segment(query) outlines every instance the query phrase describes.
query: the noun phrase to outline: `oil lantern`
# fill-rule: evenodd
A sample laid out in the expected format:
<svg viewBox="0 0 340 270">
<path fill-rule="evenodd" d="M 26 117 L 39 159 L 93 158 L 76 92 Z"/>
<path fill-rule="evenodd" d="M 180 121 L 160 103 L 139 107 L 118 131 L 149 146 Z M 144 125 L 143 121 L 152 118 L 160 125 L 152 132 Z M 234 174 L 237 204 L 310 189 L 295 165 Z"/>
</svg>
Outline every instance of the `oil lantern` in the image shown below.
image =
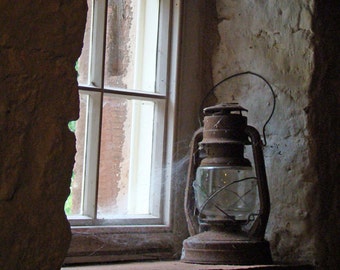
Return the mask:
<svg viewBox="0 0 340 270">
<path fill-rule="evenodd" d="M 247 110 L 235 103 L 225 103 L 203 109 L 204 121 L 203 127 L 196 131 L 191 142 L 190 159 L 185 198 L 185 210 L 190 236 L 183 243 L 182 261 L 187 263 L 247 265 L 258 264 L 271 264 L 272 261 L 269 244 L 264 238 L 270 210 L 270 201 L 262 148 L 263 146 L 259 132 L 247 124 L 247 118 L 244 114 Z M 253 157 L 253 166 L 250 160 L 244 157 L 247 146 Z"/>
</svg>

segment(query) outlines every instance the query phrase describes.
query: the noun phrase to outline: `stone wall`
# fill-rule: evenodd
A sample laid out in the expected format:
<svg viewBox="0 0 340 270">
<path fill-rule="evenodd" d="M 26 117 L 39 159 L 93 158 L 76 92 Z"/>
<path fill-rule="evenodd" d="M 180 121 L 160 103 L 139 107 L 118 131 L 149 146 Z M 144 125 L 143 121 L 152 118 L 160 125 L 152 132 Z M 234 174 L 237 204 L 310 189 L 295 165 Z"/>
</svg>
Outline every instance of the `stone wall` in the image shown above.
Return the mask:
<svg viewBox="0 0 340 270">
<path fill-rule="evenodd" d="M 219 21 L 218 30 L 221 40 L 212 59 L 214 83 L 228 76 L 241 71 L 251 71 L 261 74 L 270 82 L 274 89 L 276 97 L 276 107 L 274 115 L 266 129 L 268 145 L 264 149 L 272 206 L 266 237 L 270 242 L 274 261 L 289 263 L 307 263 L 319 265 L 325 269 L 330 265 L 335 265 L 338 240 L 333 240 L 326 230 L 331 230 L 335 236 L 339 229 L 339 222 L 335 213 L 340 201 L 334 197 L 340 191 L 335 179 L 336 169 L 336 151 L 332 152 L 331 148 L 339 129 L 334 130 L 338 113 L 336 106 L 336 87 L 340 83 L 335 78 L 339 73 L 335 47 L 337 34 L 335 24 L 337 11 L 335 1 L 326 1 L 325 6 L 319 1 L 308 0 L 294 1 L 287 0 L 277 1 L 248 1 L 216 0 Z M 248 110 L 249 123 L 261 131 L 273 105 L 271 93 L 263 81 L 250 74 L 227 81 L 215 91 L 219 101 L 238 102 Z M 324 112 L 329 116 L 329 120 L 322 120 L 325 115 L 322 108 L 327 108 Z M 327 82 L 328 90 L 320 83 Z M 322 149 L 322 144 L 327 145 L 327 150 Z M 320 10 L 322 15 L 316 16 Z M 329 251 L 333 256 L 326 255 Z M 322 216 L 323 222 L 318 219 Z"/>
<path fill-rule="evenodd" d="M 260 74 L 266 78 L 273 87 L 276 95 L 276 107 L 275 112 L 266 130 L 268 145 L 264 148 L 264 152 L 272 204 L 270 218 L 267 230 L 267 238 L 270 242 L 274 260 L 282 262 L 312 262 L 314 257 L 314 238 L 308 231 L 311 226 L 311 209 L 313 209 L 313 202 L 310 197 L 315 183 L 315 174 L 310 165 L 308 142 L 309 133 L 307 127 L 308 92 L 311 82 L 314 65 L 312 39 L 312 23 L 313 1 L 303 0 L 293 2 L 288 0 L 278 1 L 243 1 L 217 0 L 217 10 L 220 21 L 218 28 L 221 40 L 213 59 L 213 74 L 215 83 L 229 75 L 242 71 L 252 71 Z M 273 106 L 272 96 L 269 89 L 262 80 L 250 75 L 246 75 L 225 83 L 216 91 L 219 101 L 238 102 L 249 111 L 248 116 L 249 124 L 255 126 L 260 132 Z"/>
<path fill-rule="evenodd" d="M 68 130 L 68 122 L 78 118 L 78 96 L 75 63 L 81 51 L 86 14 L 86 2 L 77 0 L 65 1 L 58 0 L 48 1 L 25 0 L 19 3 L 4 0 L 0 4 L 0 79 L 1 83 L 0 98 L 0 224 L 0 269 L 59 269 L 68 248 L 70 237 L 70 229 L 64 213 L 64 204 L 69 192 L 69 187 L 75 151 L 74 135 Z"/>
</svg>

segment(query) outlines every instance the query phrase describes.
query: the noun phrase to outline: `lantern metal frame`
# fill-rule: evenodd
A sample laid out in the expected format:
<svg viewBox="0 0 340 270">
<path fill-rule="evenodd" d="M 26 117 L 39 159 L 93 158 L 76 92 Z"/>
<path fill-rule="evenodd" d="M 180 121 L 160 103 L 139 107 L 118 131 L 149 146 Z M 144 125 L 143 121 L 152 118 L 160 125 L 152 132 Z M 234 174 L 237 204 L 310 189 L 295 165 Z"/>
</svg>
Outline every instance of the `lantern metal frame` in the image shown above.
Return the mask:
<svg viewBox="0 0 340 270">
<path fill-rule="evenodd" d="M 182 261 L 189 263 L 212 264 L 236 264 L 240 265 L 263 264 L 271 264 L 272 260 L 269 245 L 264 237 L 270 211 L 270 200 L 262 148 L 263 144 L 259 133 L 254 127 L 247 125 L 247 118 L 241 114 L 245 109 L 237 104 L 222 104 L 204 109 L 204 126 L 195 132 L 191 142 L 190 159 L 185 196 L 185 211 L 190 237 L 183 242 Z M 247 145 L 251 145 L 253 154 L 259 197 L 259 212 L 252 222 L 251 228 L 247 230 L 242 230 L 242 223 L 230 221 L 215 222 L 208 219 L 200 224 L 199 212 L 196 206 L 193 184 L 195 179 L 195 172 L 199 166 L 217 165 L 221 166 L 250 165 L 249 161 L 243 157 L 243 148 Z M 205 156 L 201 157 L 204 151 Z"/>
</svg>

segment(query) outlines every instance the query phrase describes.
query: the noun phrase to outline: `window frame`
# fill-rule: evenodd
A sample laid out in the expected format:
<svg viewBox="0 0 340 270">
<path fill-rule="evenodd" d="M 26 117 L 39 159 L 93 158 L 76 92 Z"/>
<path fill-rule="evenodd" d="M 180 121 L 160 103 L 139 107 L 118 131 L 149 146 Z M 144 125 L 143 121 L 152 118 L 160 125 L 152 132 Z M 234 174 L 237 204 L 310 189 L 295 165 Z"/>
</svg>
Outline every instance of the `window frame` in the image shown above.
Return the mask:
<svg viewBox="0 0 340 270">
<path fill-rule="evenodd" d="M 178 56 L 180 26 L 181 0 L 160 0 L 166 4 L 163 8 L 170 10 L 168 20 L 171 25 L 171 31 L 160 38 L 161 48 L 165 48 L 169 54 L 167 66 L 168 70 L 157 70 L 162 78 L 159 85 L 155 88 L 166 89 L 167 93 L 149 93 L 133 91 L 133 95 L 142 99 L 155 98 L 166 101 L 166 109 L 165 122 L 168 132 L 164 134 L 166 141 L 166 148 L 162 156 L 169 169 L 165 172 L 163 189 L 161 193 L 165 195 L 163 199 L 164 212 L 160 217 L 148 219 L 128 219 L 131 223 L 124 221 L 125 225 L 111 220 L 110 226 L 104 226 L 89 219 L 77 220 L 74 224 L 71 219 L 70 223 L 78 226 L 72 226 L 72 241 L 65 263 L 75 263 L 132 260 L 149 259 L 173 259 L 181 244 L 182 237 L 172 224 L 174 208 L 174 203 L 171 199 L 177 190 L 174 186 L 172 166 L 174 156 L 173 152 L 174 146 L 176 119 L 172 116 L 176 114 Z M 127 91 L 120 89 L 104 89 L 104 82 L 101 74 L 93 74 L 94 78 L 102 78 L 93 81 L 93 86 L 79 86 L 80 92 L 89 93 L 94 96 L 93 102 L 98 103 L 106 91 L 118 95 L 131 95 Z M 94 120 L 87 122 L 91 129 L 99 129 L 101 112 L 94 108 L 98 105 L 89 103 L 90 114 L 94 115 Z M 87 175 L 98 176 L 98 165 L 94 166 L 92 161 L 87 159 Z M 100 139 L 100 133 L 95 135 L 90 132 L 87 139 L 92 141 L 91 145 L 99 147 Z M 101 62 L 91 63 L 90 65 L 99 65 L 104 68 L 103 58 L 105 45 L 100 54 Z M 89 150 L 94 158 L 98 158 L 98 150 L 94 147 Z M 85 205 L 86 215 L 93 216 L 92 207 Z M 89 194 L 84 194 L 90 198 L 87 202 L 91 205 L 96 198 Z M 91 181 L 86 181 L 87 189 L 97 189 L 96 185 L 91 187 Z M 96 21 L 95 14 L 93 23 L 105 23 L 106 18 L 102 18 L 101 22 Z M 97 13 L 107 5 L 98 5 Z M 98 89 L 97 85 L 101 85 L 102 89 Z M 90 71 L 96 73 L 96 68 Z M 159 69 L 163 64 L 156 66 Z M 108 1 L 95 1 L 103 3 Z M 161 18 L 159 22 L 165 22 Z M 161 50 L 159 54 L 165 54 Z M 142 221 L 139 225 L 137 220 Z M 104 37 L 94 37 L 95 39 Z M 187 226 L 182 224 L 182 228 Z"/>
<path fill-rule="evenodd" d="M 85 133 L 85 147 L 88 151 L 84 158 L 84 162 L 83 185 L 82 214 L 75 216 L 69 216 L 70 223 L 74 226 L 88 226 L 108 224 L 113 225 L 140 225 L 163 224 L 163 218 L 160 191 L 162 185 L 159 180 L 163 178 L 164 146 L 166 142 L 164 131 L 166 131 L 166 109 L 169 90 L 166 84 L 161 85 L 157 82 L 163 82 L 167 80 L 167 70 L 168 41 L 169 31 L 157 31 L 162 35 L 159 39 L 157 51 L 157 67 L 155 92 L 151 92 L 139 90 L 125 89 L 105 86 L 104 76 L 105 72 L 105 50 L 106 32 L 108 31 L 106 23 L 107 18 L 101 14 L 106 14 L 107 6 L 108 1 L 103 0 L 99 1 L 93 1 L 93 8 L 92 27 L 95 31 L 91 32 L 90 53 L 89 74 L 89 78 L 91 86 L 79 84 L 79 90 L 80 94 L 88 95 L 89 103 L 86 115 L 86 120 L 88 128 Z M 150 179 L 152 189 L 150 193 L 154 190 L 152 199 L 156 203 L 150 203 L 150 215 L 132 215 L 129 217 L 118 217 L 114 219 L 107 218 L 103 219 L 97 217 L 97 201 L 99 165 L 101 132 L 103 109 L 102 107 L 103 99 L 106 95 L 120 98 L 132 99 L 132 104 L 136 104 L 133 100 L 152 101 L 154 104 L 153 142 L 152 151 L 152 165 Z M 160 10 L 158 17 L 160 22 L 166 23 L 159 28 L 169 29 L 169 12 L 165 11 L 170 8 L 166 5 L 169 1 L 162 1 L 159 5 L 164 11 Z M 130 155 L 130 164 L 134 163 L 138 165 L 135 169 L 141 167 L 138 160 L 134 161 L 139 149 L 138 144 L 135 148 L 132 144 L 130 148 L 137 152 Z M 141 9 L 142 16 L 137 15 L 139 23 L 145 17 L 146 9 L 143 4 L 151 6 L 148 2 L 143 2 Z M 143 61 L 136 64 L 135 71 L 143 70 L 144 62 Z M 135 180 L 137 171 L 130 169 L 130 177 Z M 137 42 L 136 47 L 141 43 L 142 51 L 145 51 L 144 42 Z M 140 50 L 138 50 L 136 57 L 142 58 Z M 136 114 L 136 123 L 139 123 L 138 118 Z M 136 135 L 133 131 L 131 136 L 136 137 Z M 138 104 L 134 106 L 137 110 Z M 131 186 L 133 189 L 136 184 Z M 137 39 L 142 40 L 138 36 Z"/>
</svg>

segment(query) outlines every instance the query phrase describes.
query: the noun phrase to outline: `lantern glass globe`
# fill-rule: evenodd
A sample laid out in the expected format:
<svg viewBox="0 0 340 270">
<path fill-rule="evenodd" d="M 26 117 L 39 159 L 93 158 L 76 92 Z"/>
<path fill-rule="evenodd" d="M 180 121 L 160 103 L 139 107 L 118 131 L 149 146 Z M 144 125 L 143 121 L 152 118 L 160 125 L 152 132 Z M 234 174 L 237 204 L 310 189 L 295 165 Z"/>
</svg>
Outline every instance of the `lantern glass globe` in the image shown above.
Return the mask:
<svg viewBox="0 0 340 270">
<path fill-rule="evenodd" d="M 209 220 L 223 220 L 233 222 L 246 223 L 251 215 L 255 213 L 258 197 L 257 181 L 253 173 L 252 167 L 218 166 L 202 167 L 197 167 L 196 178 L 193 184 L 195 195 L 195 202 L 201 218 Z"/>
</svg>

